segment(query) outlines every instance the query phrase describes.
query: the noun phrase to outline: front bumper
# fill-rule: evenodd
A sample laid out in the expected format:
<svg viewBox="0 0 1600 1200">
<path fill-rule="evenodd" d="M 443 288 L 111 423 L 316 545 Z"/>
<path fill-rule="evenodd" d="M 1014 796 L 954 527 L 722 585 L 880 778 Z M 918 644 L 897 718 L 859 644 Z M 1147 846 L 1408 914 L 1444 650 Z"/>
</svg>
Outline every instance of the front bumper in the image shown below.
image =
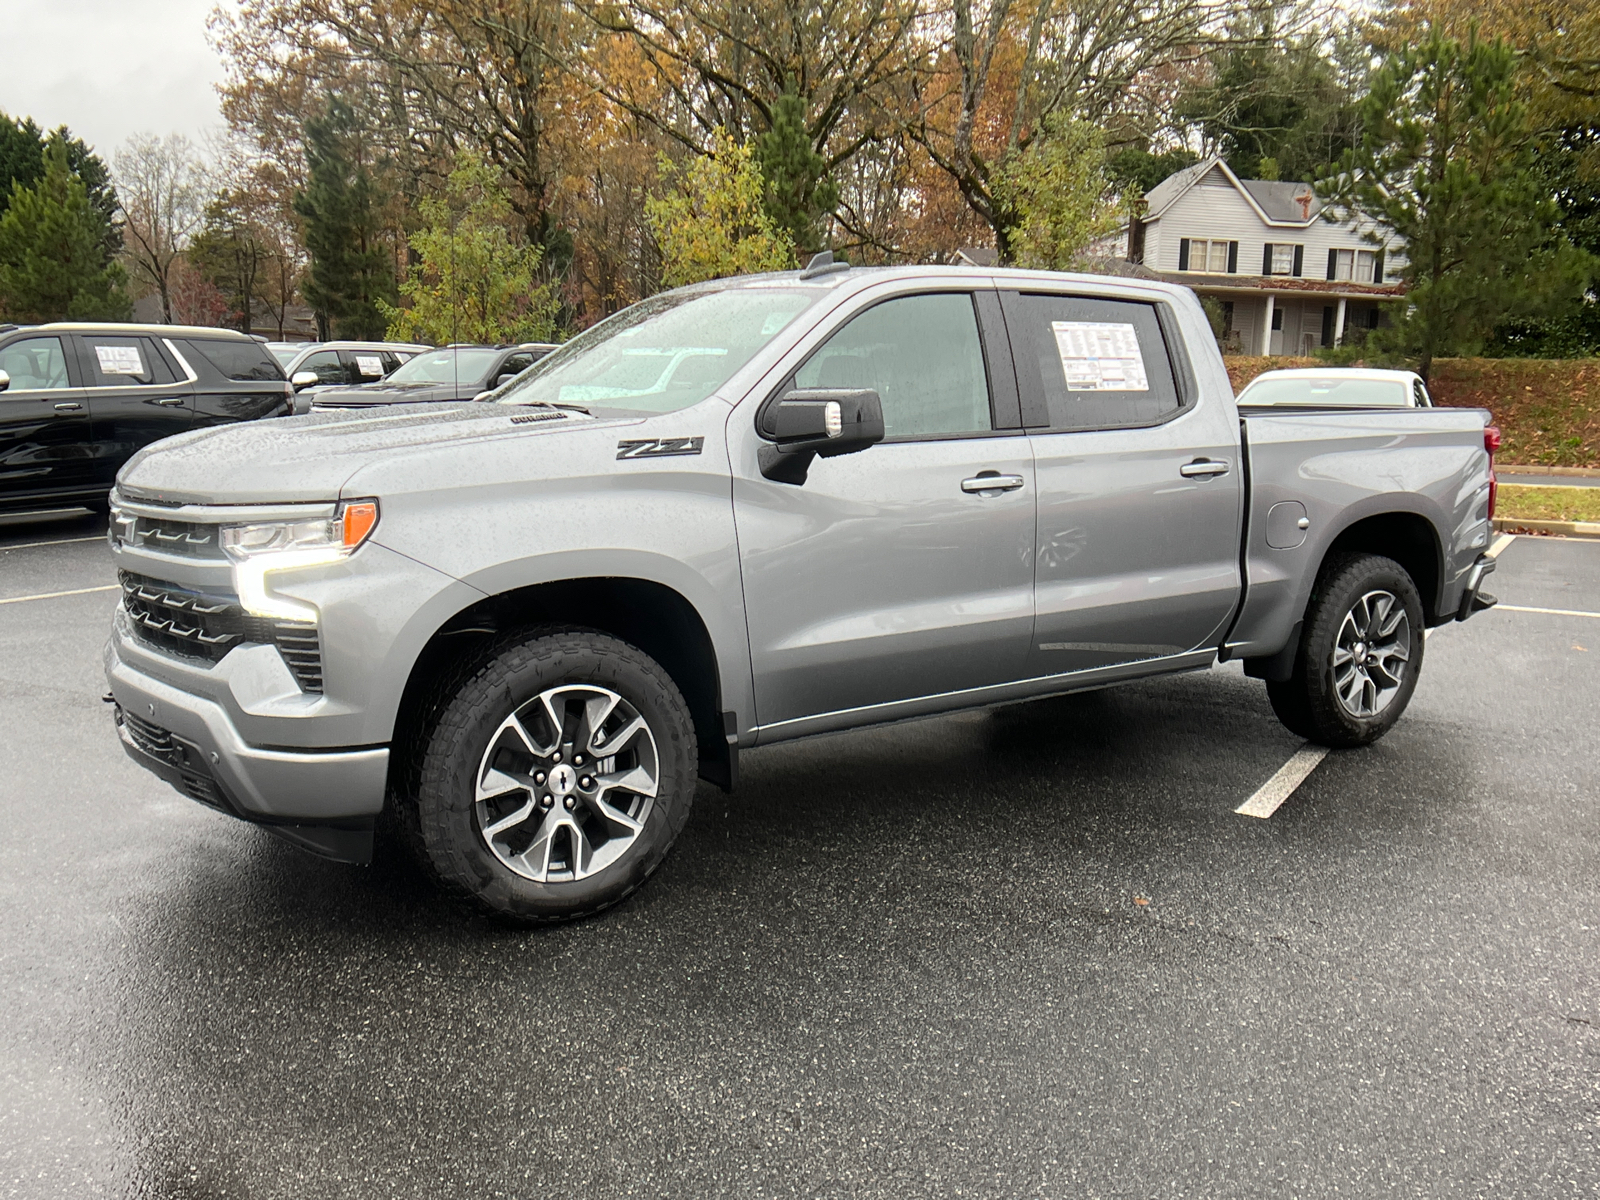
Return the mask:
<svg viewBox="0 0 1600 1200">
<path fill-rule="evenodd" d="M 373 818 L 383 808 L 389 756 L 388 746 L 293 751 L 248 745 L 220 704 L 171 686 L 143 672 L 117 655 L 115 638 L 107 647 L 105 668 L 116 710 L 119 737 L 131 757 L 190 797 L 241 818 L 278 827 L 292 840 L 302 841 L 289 827 L 318 826 L 370 833 Z M 309 847 L 338 858 L 352 857 L 320 845 Z"/>
<path fill-rule="evenodd" d="M 1456 614 L 1456 621 L 1464 621 L 1476 613 L 1492 607 L 1499 602 L 1497 598 L 1481 590 L 1485 581 L 1496 569 L 1496 559 L 1487 554 L 1481 554 L 1469 570 L 1464 584 L 1461 601 Z"/>
</svg>

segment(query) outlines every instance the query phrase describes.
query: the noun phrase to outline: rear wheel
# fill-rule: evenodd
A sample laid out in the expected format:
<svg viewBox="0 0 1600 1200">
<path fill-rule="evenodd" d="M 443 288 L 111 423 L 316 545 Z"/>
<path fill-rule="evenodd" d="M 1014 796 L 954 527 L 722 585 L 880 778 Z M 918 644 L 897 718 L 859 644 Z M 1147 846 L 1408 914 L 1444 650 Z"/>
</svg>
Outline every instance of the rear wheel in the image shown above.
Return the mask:
<svg viewBox="0 0 1600 1200">
<path fill-rule="evenodd" d="M 1315 588 L 1291 679 L 1266 685 L 1274 710 L 1286 727 L 1307 739 L 1337 748 L 1367 745 L 1384 735 L 1401 717 L 1416 687 L 1424 654 L 1424 617 L 1419 593 L 1409 574 L 1396 561 L 1376 555 L 1349 554 L 1327 562 Z"/>
<path fill-rule="evenodd" d="M 529 924 L 564 920 L 596 913 L 629 895 L 657 868 L 687 820 L 696 782 L 694 732 L 686 704 L 675 685 L 658 664 L 633 646 L 598 632 L 570 631 L 535 634 L 493 650 L 441 694 L 426 742 L 406 823 L 422 864 L 446 887 L 489 911 Z"/>
</svg>

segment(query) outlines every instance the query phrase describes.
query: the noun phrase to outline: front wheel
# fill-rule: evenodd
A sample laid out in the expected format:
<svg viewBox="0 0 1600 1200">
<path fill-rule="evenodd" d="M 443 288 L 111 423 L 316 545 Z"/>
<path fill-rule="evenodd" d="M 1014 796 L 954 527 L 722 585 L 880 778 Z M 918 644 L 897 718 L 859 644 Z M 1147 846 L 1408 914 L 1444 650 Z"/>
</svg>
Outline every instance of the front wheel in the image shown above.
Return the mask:
<svg viewBox="0 0 1600 1200">
<path fill-rule="evenodd" d="M 428 735 L 408 821 L 421 863 L 448 889 L 497 914 L 528 924 L 571 919 L 600 911 L 630 894 L 657 868 L 687 820 L 696 784 L 696 747 L 690 714 L 677 686 L 660 666 L 636 648 L 604 634 L 582 631 L 540 633 L 500 647 L 452 684 Z"/>
<path fill-rule="evenodd" d="M 1315 587 L 1291 679 L 1266 684 L 1273 708 L 1286 728 L 1310 740 L 1338 749 L 1366 745 L 1383 736 L 1400 719 L 1415 689 L 1422 665 L 1425 627 L 1420 595 L 1410 575 L 1396 561 L 1376 555 L 1349 553 L 1327 562 Z"/>
</svg>

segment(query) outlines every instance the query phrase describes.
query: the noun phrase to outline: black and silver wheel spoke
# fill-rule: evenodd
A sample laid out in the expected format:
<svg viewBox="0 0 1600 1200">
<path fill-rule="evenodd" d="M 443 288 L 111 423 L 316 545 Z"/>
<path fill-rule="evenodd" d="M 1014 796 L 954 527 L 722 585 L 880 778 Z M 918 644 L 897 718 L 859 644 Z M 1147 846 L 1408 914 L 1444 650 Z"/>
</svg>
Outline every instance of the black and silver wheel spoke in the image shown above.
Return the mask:
<svg viewBox="0 0 1600 1200">
<path fill-rule="evenodd" d="M 1403 685 L 1411 651 L 1411 628 L 1404 604 L 1391 592 L 1376 589 L 1359 596 L 1343 620 L 1330 658 L 1334 687 L 1344 711 L 1357 718 L 1373 718 L 1387 707 Z"/>
<path fill-rule="evenodd" d="M 474 796 L 479 831 L 493 854 L 513 872 L 541 883 L 580 880 L 608 867 L 624 854 L 643 830 L 660 787 L 660 765 L 655 738 L 643 716 L 618 693 L 596 685 L 572 684 L 548 689 L 507 716 L 490 739 L 479 767 Z"/>
</svg>

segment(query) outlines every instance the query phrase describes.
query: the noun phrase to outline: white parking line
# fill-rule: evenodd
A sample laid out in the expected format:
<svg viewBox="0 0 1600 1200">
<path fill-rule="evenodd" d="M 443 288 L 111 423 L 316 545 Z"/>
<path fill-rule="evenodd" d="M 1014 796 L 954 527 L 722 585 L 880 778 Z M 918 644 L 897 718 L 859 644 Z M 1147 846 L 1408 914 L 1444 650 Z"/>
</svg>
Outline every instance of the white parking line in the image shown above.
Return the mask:
<svg viewBox="0 0 1600 1200">
<path fill-rule="evenodd" d="M 104 535 L 95 535 L 95 536 L 72 538 L 4 546 L 0 546 L 0 552 L 12 550 L 53 546 L 57 545 L 99 541 L 103 543 L 106 539 Z"/>
<path fill-rule="evenodd" d="M 120 590 L 120 584 L 68 590 L 55 592 L 12 597 L 0 598 L 0 605 L 57 598 L 116 590 Z"/>
<path fill-rule="evenodd" d="M 1306 743 L 1260 788 L 1247 800 L 1233 811 L 1238 814 L 1258 818 L 1269 818 L 1304 781 L 1329 752 L 1329 748 Z"/>
<path fill-rule="evenodd" d="M 1518 606 L 1501 603 L 1495 606 L 1494 611 L 1503 611 L 1580 617 L 1600 619 L 1600 612 L 1595 612 L 1537 607 Z"/>
<path fill-rule="evenodd" d="M 1501 533 L 1485 553 L 1490 559 L 1495 559 L 1516 540 L 1515 534 Z"/>
</svg>

